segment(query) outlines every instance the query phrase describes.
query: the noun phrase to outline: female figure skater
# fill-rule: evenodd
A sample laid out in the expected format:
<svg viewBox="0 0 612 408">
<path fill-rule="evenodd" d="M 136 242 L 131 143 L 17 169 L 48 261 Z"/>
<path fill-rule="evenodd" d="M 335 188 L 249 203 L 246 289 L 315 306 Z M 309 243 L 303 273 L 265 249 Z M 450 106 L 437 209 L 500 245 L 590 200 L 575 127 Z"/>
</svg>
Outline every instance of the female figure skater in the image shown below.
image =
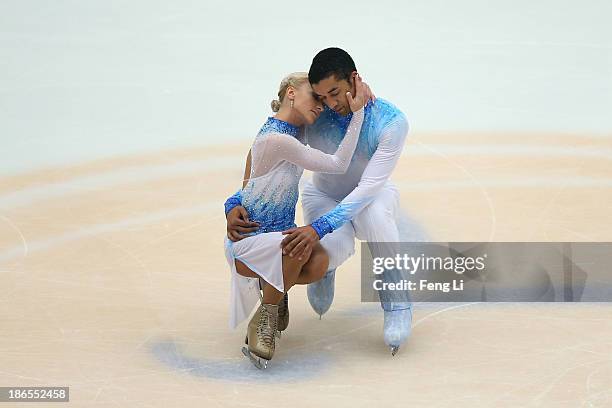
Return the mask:
<svg viewBox="0 0 612 408">
<path fill-rule="evenodd" d="M 242 189 L 232 197 L 239 196 L 246 213 L 242 217 L 253 227 L 242 230 L 249 237 L 239 240 L 230 236 L 225 238 L 225 253 L 232 272 L 230 324 L 234 328 L 247 317 L 260 298 L 261 304 L 248 324 L 246 342 L 248 346 L 241 349 L 257 368 L 266 368 L 275 351 L 275 335 L 286 328 L 288 323 L 288 302 L 287 291 L 295 284 L 305 284 L 319 280 L 326 272 L 329 260 L 326 252 L 318 242 L 311 247 L 300 248 L 301 255 L 293 258 L 283 254 L 280 244 L 284 237 L 282 231 L 295 227 L 295 210 L 299 192 L 298 184 L 304 169 L 320 172 L 337 173 L 346 172 L 357 144 L 364 115 L 363 107 L 366 103 L 365 86 L 359 77 L 355 76 L 355 97 L 347 92 L 350 108 L 354 113 L 343 140 L 334 154 L 327 154 L 304 144 L 302 126 L 314 123 L 322 111 L 322 104 L 316 98 L 308 81 L 308 73 L 293 73 L 282 80 L 278 94 L 279 99 L 272 101 L 272 109 L 277 114 L 267 120 L 257 135 L 248 156 Z M 259 287 L 263 285 L 263 297 Z"/>
</svg>

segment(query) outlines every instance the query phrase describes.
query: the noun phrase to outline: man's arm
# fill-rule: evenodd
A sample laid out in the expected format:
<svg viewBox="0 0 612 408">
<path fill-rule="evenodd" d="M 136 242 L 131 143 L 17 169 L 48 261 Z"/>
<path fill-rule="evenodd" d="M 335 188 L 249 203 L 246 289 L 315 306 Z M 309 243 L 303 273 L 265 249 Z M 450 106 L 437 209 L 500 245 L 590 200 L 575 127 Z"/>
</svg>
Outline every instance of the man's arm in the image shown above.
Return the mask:
<svg viewBox="0 0 612 408">
<path fill-rule="evenodd" d="M 401 155 L 408 130 L 408 125 L 403 115 L 399 115 L 394 121 L 384 128 L 377 148 L 367 165 L 356 188 L 343 199 L 336 207 L 317 219 L 311 224 L 321 238 L 326 234 L 337 229 L 347 222 L 352 220 L 362 209 L 372 202 L 390 177 Z"/>
<path fill-rule="evenodd" d="M 319 240 L 327 234 L 337 229 L 352 219 L 364 208 L 371 203 L 390 177 L 401 155 L 408 131 L 408 124 L 403 114 L 398 116 L 392 122 L 383 129 L 377 148 L 364 171 L 357 187 L 342 200 L 336 207 L 312 222 L 310 226 L 297 228 L 286 231 L 288 236 L 283 240 L 282 245 L 285 252 L 291 254 L 297 252 L 299 242 L 295 242 L 299 232 L 303 237 L 305 231 L 297 231 L 301 228 L 313 229 Z M 312 231 L 309 235 L 313 235 Z"/>
</svg>

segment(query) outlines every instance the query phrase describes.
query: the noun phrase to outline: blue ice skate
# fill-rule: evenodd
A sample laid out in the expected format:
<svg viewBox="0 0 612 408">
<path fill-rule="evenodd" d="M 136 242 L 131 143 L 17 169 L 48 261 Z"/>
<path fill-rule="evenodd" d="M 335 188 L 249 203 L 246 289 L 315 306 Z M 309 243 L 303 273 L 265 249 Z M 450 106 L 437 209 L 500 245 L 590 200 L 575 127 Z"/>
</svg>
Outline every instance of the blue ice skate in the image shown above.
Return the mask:
<svg viewBox="0 0 612 408">
<path fill-rule="evenodd" d="M 393 356 L 397 353 L 401 345 L 407 340 L 411 333 L 412 319 L 412 306 L 405 309 L 390 311 L 384 310 L 384 341 L 390 348 Z"/>
<path fill-rule="evenodd" d="M 335 269 L 328 270 L 324 277 L 318 281 L 307 285 L 307 294 L 310 304 L 314 310 L 319 315 L 321 320 L 322 315 L 328 311 L 333 301 L 335 285 Z"/>
</svg>

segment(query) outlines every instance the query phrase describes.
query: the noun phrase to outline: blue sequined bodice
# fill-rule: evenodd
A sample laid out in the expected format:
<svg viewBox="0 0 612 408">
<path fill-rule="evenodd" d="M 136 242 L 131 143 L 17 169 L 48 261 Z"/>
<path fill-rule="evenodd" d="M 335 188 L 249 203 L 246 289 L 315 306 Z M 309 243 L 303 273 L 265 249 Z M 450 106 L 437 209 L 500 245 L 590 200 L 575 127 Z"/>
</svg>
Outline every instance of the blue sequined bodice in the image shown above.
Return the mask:
<svg viewBox="0 0 612 408">
<path fill-rule="evenodd" d="M 249 236 L 267 232 L 282 231 L 296 226 L 295 221 L 295 211 L 299 194 L 298 185 L 303 172 L 302 168 L 287 161 L 282 161 L 277 165 L 261 176 L 249 179 L 242 192 L 242 204 L 247 211 L 251 220 L 260 223 L 260 228 Z M 264 138 L 272 132 L 285 134 L 289 137 L 301 138 L 300 128 L 278 119 L 270 117 L 262 127 L 256 138 Z M 255 143 L 252 152 L 253 161 L 257 155 L 257 143 Z"/>
</svg>

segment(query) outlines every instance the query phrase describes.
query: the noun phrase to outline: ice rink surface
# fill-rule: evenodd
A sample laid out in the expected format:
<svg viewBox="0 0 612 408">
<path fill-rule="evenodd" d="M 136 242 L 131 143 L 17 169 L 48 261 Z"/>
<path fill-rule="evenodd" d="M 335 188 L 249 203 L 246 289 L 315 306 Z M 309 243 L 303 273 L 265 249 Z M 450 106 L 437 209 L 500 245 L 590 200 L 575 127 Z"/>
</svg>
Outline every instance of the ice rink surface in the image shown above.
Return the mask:
<svg viewBox="0 0 612 408">
<path fill-rule="evenodd" d="M 607 20 L 611 10 L 607 2 L 488 2 L 471 0 L 452 4 L 425 1 L 395 6 L 390 2 L 308 3 L 301 9 L 289 9 L 276 2 L 264 10 L 253 4 L 183 2 L 3 2 L 0 6 L 0 143 L 0 386 L 70 386 L 70 407 L 268 407 L 272 405 L 350 407 L 612 407 L 612 303 L 433 303 L 415 305 L 412 337 L 393 358 L 382 340 L 382 311 L 377 304 L 360 303 L 360 251 L 337 271 L 335 303 L 322 320 L 310 309 L 303 286 L 290 293 L 291 322 L 266 373 L 258 371 L 240 354 L 245 328 L 228 329 L 229 272 L 223 252 L 223 200 L 238 188 L 251 139 L 268 114 L 268 106 L 284 73 L 307 68 L 315 52 L 332 44 L 350 50 L 377 95 L 393 101 L 406 113 L 412 129 L 394 177 L 414 237 L 442 241 L 611 241 L 612 161 L 612 35 Z"/>
<path fill-rule="evenodd" d="M 280 340 L 270 368 L 262 374 L 240 354 L 245 328 L 228 329 L 229 272 L 222 250 L 224 227 L 222 203 L 240 178 L 244 144 L 162 152 L 52 169 L 4 178 L 1 185 L 2 228 L 0 234 L 2 285 L 0 316 L 2 322 L 0 383 L 8 385 L 70 385 L 72 406 L 188 407 L 193 406 L 265 406 L 270 393 L 297 406 L 367 406 L 373 404 L 404 406 L 409 401 L 418 406 L 608 406 L 612 400 L 612 311 L 610 304 L 528 303 L 416 304 L 412 339 L 392 358 L 382 340 L 382 312 L 379 305 L 360 303 L 359 252 L 337 272 L 335 303 L 322 320 L 310 309 L 303 286 L 290 291 L 291 324 Z M 605 221 L 609 215 L 612 143 L 580 136 L 557 138 L 558 151 L 536 153 L 538 135 L 496 135 L 497 149 L 485 148 L 487 136 L 430 135 L 410 139 L 394 179 L 401 187 L 402 207 L 428 236 L 450 240 L 605 241 L 612 233 Z M 207 166 L 222 157 L 227 166 Z M 463 152 L 470 145 L 477 154 Z"/>
</svg>

